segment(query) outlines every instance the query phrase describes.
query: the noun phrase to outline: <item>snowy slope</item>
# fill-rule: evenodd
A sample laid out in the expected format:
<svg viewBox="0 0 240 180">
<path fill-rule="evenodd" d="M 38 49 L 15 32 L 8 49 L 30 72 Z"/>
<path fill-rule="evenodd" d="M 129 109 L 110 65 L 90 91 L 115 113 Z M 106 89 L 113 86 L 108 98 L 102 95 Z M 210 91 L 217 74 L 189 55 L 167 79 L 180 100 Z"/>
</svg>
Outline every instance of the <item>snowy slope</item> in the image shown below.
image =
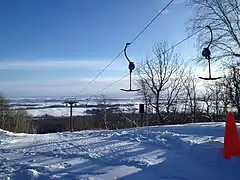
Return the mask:
<svg viewBox="0 0 240 180">
<path fill-rule="evenodd" d="M 131 180 L 135 179 L 140 180 L 217 180 L 238 180 L 240 179 L 238 170 L 240 166 L 240 158 L 235 157 L 230 161 L 223 159 L 222 153 L 224 128 L 225 123 L 198 123 L 200 124 L 177 125 L 173 126 L 149 127 L 111 131 L 84 131 L 71 133 L 67 132 L 62 133 L 38 135 L 15 134 L 0 130 L 0 180 L 24 180 L 37 179 L 41 180 L 56 179 L 73 180 L 78 179 L 115 180 L 113 179 Z"/>
</svg>

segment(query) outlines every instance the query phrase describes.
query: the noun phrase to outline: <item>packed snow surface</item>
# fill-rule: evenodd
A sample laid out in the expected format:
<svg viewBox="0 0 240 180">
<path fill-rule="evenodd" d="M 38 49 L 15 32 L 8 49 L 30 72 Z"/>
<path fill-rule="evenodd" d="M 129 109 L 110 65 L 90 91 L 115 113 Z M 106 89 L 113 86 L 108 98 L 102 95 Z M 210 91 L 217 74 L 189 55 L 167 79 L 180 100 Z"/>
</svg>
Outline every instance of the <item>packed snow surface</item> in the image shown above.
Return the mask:
<svg viewBox="0 0 240 180">
<path fill-rule="evenodd" d="M 159 126 L 129 129 L 111 131 L 107 130 L 83 131 L 71 133 L 67 132 L 51 134 L 36 135 L 16 134 L 0 130 L 0 180 L 57 180 L 61 179 L 68 180 L 112 180 L 116 179 L 127 180 L 210 180 L 239 180 L 240 157 L 234 157 L 230 160 L 224 160 L 222 153 L 224 129 L 225 123 L 200 123 L 194 124 L 167 126 Z"/>
</svg>

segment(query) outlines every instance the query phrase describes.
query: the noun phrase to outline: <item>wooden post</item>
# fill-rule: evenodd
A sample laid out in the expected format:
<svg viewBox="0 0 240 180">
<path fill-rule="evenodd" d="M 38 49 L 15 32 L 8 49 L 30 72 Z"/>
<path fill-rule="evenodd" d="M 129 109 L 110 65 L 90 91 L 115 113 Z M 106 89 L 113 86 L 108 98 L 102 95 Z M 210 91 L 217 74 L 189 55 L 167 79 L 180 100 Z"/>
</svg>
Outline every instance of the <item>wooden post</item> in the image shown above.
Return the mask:
<svg viewBox="0 0 240 180">
<path fill-rule="evenodd" d="M 73 123 L 72 112 L 73 104 L 70 104 L 70 121 L 69 119 L 70 123 L 70 132 L 73 132 Z"/>
<path fill-rule="evenodd" d="M 139 104 L 139 108 L 140 118 L 140 126 L 143 127 L 144 115 L 144 104 Z"/>
<path fill-rule="evenodd" d="M 73 132 L 74 128 L 72 127 L 74 127 L 73 120 L 72 112 L 73 106 L 76 106 L 77 101 L 75 100 L 68 100 L 64 102 L 67 104 L 65 105 L 69 104 L 70 106 L 70 110 L 69 125 L 69 131 L 72 132 Z"/>
</svg>

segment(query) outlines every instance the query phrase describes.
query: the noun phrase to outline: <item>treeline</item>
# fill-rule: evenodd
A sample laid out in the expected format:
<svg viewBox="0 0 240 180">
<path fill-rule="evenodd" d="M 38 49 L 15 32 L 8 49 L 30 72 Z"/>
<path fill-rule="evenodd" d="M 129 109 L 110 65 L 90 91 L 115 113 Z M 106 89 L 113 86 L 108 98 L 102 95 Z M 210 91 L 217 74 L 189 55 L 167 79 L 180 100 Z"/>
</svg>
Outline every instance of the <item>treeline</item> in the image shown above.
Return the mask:
<svg viewBox="0 0 240 180">
<path fill-rule="evenodd" d="M 188 69 L 182 64 L 176 64 L 179 62 L 174 59 L 172 54 L 167 54 L 168 59 L 164 59 L 159 55 L 155 62 L 148 63 L 141 71 L 144 71 L 145 76 L 142 76 L 143 72 L 139 72 L 139 85 L 141 89 L 139 93 L 145 103 L 146 108 L 148 113 L 156 112 L 159 124 L 164 124 L 166 120 L 168 121 L 173 114 L 182 114 L 181 117 L 189 118 L 190 115 L 192 122 L 196 122 L 202 119 L 199 115 L 204 116 L 210 121 L 218 121 L 222 120 L 227 111 L 233 111 L 235 114 L 237 119 L 240 120 L 240 69 L 235 66 L 226 66 L 223 74 L 221 72 L 222 78 L 215 81 L 205 81 L 198 78 L 193 69 Z M 165 51 L 165 47 L 161 46 L 161 51 Z M 166 98 L 163 101 L 162 98 Z"/>
<path fill-rule="evenodd" d="M 34 133 L 37 131 L 35 123 L 29 117 L 26 111 L 22 110 L 14 110 L 14 109 L 9 107 L 9 106 L 5 100 L 1 95 L 0 98 L 0 129 L 8 130 L 9 131 L 18 133 L 22 132 L 23 133 Z"/>
<path fill-rule="evenodd" d="M 186 60 L 181 57 L 174 49 L 175 46 L 171 46 L 165 41 L 161 42 L 154 46 L 153 50 L 154 58 L 146 59 L 138 70 L 138 84 L 141 89 L 140 94 L 145 102 L 146 106 L 153 108 L 158 116 L 158 120 L 162 125 L 170 115 L 175 112 L 182 112 L 191 115 L 194 123 L 199 119 L 195 116 L 200 113 L 205 114 L 209 121 L 214 121 L 220 119 L 228 111 L 234 111 L 238 120 L 240 117 L 240 30 L 239 21 L 240 9 L 239 2 L 235 0 L 230 1 L 226 0 L 219 1 L 211 0 L 207 1 L 197 0 L 186 0 L 187 7 L 194 9 L 193 14 L 190 18 L 186 29 L 190 34 L 198 32 L 197 37 L 199 54 L 194 58 Z M 205 67 L 207 72 L 197 76 L 199 69 Z M 199 76 L 210 79 L 212 78 L 221 77 L 220 79 L 208 80 L 199 79 Z M 209 58 L 211 68 L 209 73 L 208 69 L 208 58 Z M 200 99 L 204 102 L 200 104 L 196 99 Z M 161 98 L 167 99 L 162 103 Z M 185 102 L 178 102 L 185 98 Z M 213 70 L 218 72 L 218 74 L 213 73 Z M 207 25 L 209 29 L 205 28 Z"/>
<path fill-rule="evenodd" d="M 136 109 L 130 108 L 125 111 L 120 108 L 109 107 L 106 98 L 100 97 L 98 102 L 100 106 L 89 112 L 89 116 L 79 117 L 74 117 L 74 129 L 114 129 L 131 127 L 135 127 L 141 125 L 176 124 L 175 123 L 224 121 L 224 118 L 227 111 L 231 111 L 235 113 L 237 120 L 240 120 L 240 28 L 239 24 L 240 8 L 238 0 L 220 0 L 222 1 L 210 0 L 206 1 L 200 0 L 186 0 L 186 4 L 193 9 L 194 14 L 190 17 L 187 29 L 191 35 L 198 33 L 198 47 L 201 52 L 205 48 L 205 53 L 199 53 L 194 60 L 190 59 L 186 60 L 182 58 L 173 48 L 180 44 L 169 46 L 168 42 L 164 41 L 154 46 L 153 50 L 154 58 L 149 58 L 145 60 L 138 70 L 137 82 L 140 89 L 139 95 L 144 102 L 146 111 L 142 122 L 139 114 Z M 18 111 L 10 109 L 2 105 L 1 108 L 1 128 L 10 130 L 15 132 L 20 131 L 30 132 L 33 126 L 28 120 L 25 111 Z M 68 119 L 63 117 L 59 122 L 56 118 L 45 116 L 42 120 L 38 120 L 36 126 L 39 133 L 68 130 Z M 211 60 L 211 68 L 216 62 L 218 66 L 214 66 L 218 71 L 217 77 L 221 75 L 220 79 L 207 81 L 199 78 L 196 72 L 203 67 L 208 67 L 206 55 L 206 51 Z M 209 39 L 210 33 L 204 28 L 209 24 L 211 27 L 213 39 Z M 212 71 L 199 75 L 205 78 L 210 76 L 215 77 Z"/>
<path fill-rule="evenodd" d="M 164 125 L 171 124 L 182 124 L 196 122 L 221 122 L 225 121 L 225 113 L 223 112 L 217 114 L 213 112 L 206 114 L 206 105 L 200 108 L 196 108 L 195 114 L 187 110 L 182 112 L 174 111 L 170 111 L 168 112 L 164 111 L 160 111 L 160 114 L 164 117 L 164 121 L 162 124 L 158 119 L 158 114 L 152 111 L 153 109 L 148 107 L 148 111 L 145 106 L 145 114 L 139 114 L 139 109 L 134 107 L 130 105 L 129 107 L 125 106 L 125 108 L 121 107 L 113 107 L 107 102 L 104 104 L 99 104 L 98 108 L 86 111 L 88 115 L 80 116 L 73 116 L 73 131 L 86 130 L 94 130 L 107 129 L 111 130 L 145 126 Z M 70 124 L 69 117 L 55 117 L 46 115 L 36 120 L 37 128 L 37 133 L 49 133 L 65 131 L 70 131 Z"/>
<path fill-rule="evenodd" d="M 208 102 L 210 106 L 203 105 L 204 101 L 197 101 L 191 105 L 190 101 L 186 99 L 182 99 L 174 104 L 175 108 L 171 108 L 167 111 L 163 109 L 159 112 L 164 119 L 164 122 L 160 122 L 158 118 L 158 113 L 154 112 L 154 108 L 150 106 L 145 106 L 145 114 L 139 114 L 139 109 L 131 104 L 123 106 L 113 106 L 106 100 L 104 96 L 100 96 L 98 100 L 96 109 L 86 110 L 87 115 L 81 116 L 73 116 L 73 130 L 76 131 L 82 130 L 111 129 L 120 129 L 136 127 L 169 124 L 181 124 L 195 122 L 203 122 L 224 121 L 225 115 L 224 106 L 217 105 L 212 96 Z M 70 126 L 69 117 L 55 117 L 47 115 L 34 119 L 29 118 L 26 112 L 7 108 L 6 105 L 3 111 L 3 103 L 1 103 L 1 113 L 5 115 L 1 117 L 1 129 L 5 129 L 14 132 L 39 133 L 50 133 L 66 131 L 70 131 Z M 164 107 L 164 101 L 161 102 L 161 107 Z"/>
</svg>

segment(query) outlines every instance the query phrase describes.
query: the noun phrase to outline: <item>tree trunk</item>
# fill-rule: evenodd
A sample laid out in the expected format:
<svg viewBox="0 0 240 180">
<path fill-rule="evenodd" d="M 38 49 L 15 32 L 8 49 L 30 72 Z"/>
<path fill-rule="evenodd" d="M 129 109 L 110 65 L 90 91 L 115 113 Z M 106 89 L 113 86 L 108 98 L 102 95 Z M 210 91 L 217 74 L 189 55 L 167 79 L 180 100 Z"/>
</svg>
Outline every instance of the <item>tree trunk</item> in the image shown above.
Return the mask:
<svg viewBox="0 0 240 180">
<path fill-rule="evenodd" d="M 156 97 L 156 110 L 158 117 L 158 123 L 163 124 L 164 122 L 164 120 L 161 114 L 159 104 L 159 92 Z"/>
</svg>

